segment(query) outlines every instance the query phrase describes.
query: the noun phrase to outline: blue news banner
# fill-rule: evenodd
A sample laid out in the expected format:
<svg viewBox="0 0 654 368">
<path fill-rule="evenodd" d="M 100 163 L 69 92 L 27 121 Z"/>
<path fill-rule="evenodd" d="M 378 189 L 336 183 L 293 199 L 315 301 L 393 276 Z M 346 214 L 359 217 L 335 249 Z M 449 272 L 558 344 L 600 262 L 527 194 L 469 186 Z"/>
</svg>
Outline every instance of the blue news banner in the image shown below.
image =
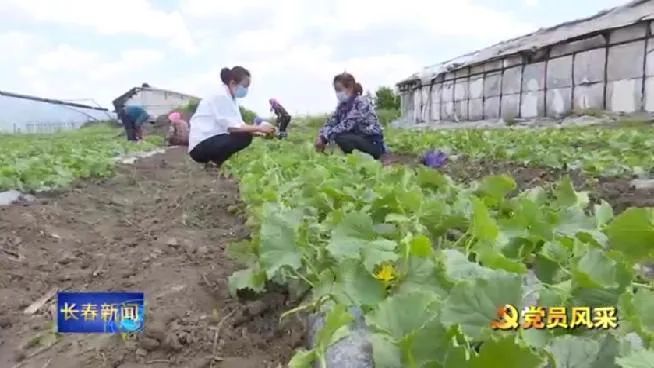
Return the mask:
<svg viewBox="0 0 654 368">
<path fill-rule="evenodd" d="M 144 293 L 140 292 L 58 292 L 57 297 L 57 332 L 62 333 L 135 333 L 143 331 L 145 317 L 144 300 Z"/>
</svg>

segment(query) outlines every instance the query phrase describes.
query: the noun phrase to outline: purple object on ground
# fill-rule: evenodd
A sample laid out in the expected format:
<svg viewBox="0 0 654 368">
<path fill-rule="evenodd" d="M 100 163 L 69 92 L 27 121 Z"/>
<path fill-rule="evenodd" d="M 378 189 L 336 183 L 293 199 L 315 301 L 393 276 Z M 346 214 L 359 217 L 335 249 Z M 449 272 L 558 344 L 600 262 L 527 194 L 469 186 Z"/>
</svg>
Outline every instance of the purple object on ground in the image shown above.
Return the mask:
<svg viewBox="0 0 654 368">
<path fill-rule="evenodd" d="M 255 125 L 259 125 L 264 121 L 263 119 L 259 117 L 255 117 L 254 122 Z"/>
<path fill-rule="evenodd" d="M 423 157 L 422 162 L 425 166 L 432 168 L 440 168 L 446 165 L 448 161 L 448 156 L 445 152 L 439 151 L 432 151 L 427 152 Z"/>
</svg>

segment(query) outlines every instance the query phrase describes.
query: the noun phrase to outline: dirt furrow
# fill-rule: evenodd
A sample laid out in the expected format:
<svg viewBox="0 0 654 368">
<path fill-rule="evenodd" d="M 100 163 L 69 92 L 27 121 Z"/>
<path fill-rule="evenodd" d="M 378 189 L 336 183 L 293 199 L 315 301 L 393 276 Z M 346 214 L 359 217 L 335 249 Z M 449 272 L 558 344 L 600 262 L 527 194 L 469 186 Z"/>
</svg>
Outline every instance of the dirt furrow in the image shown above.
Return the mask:
<svg viewBox="0 0 654 368">
<path fill-rule="evenodd" d="M 287 362 L 294 348 L 302 343 L 303 327 L 299 322 L 280 326 L 279 314 L 288 308 L 288 297 L 282 293 L 266 295 L 263 301 L 242 303 L 230 297 L 226 286 L 227 278 L 238 266 L 225 256 L 225 248 L 230 242 L 250 236 L 243 219 L 231 213 L 238 199 L 237 184 L 205 171 L 188 160 L 182 149 L 172 149 L 163 154 L 144 159 L 131 166 L 120 167 L 114 177 L 103 181 L 81 183 L 68 190 L 50 194 L 29 205 L 0 207 L 0 367 L 72 368 L 77 367 L 276 367 Z M 32 316 L 22 313 L 26 307 L 56 288 L 72 290 L 107 291 L 142 291 L 146 293 L 147 315 L 145 334 L 126 340 L 111 335 L 54 335 L 54 299 L 50 300 Z M 262 302 L 268 307 L 261 313 L 252 313 Z"/>
</svg>

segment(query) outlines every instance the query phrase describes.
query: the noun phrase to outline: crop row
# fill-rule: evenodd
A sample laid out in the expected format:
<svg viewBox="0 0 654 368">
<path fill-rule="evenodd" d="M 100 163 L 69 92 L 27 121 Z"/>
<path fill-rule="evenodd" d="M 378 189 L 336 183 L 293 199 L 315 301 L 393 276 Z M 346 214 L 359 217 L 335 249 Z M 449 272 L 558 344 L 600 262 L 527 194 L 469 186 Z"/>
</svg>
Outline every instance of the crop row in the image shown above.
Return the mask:
<svg viewBox="0 0 654 368">
<path fill-rule="evenodd" d="M 137 145 L 127 142 L 123 137 L 119 136 L 120 131 L 106 126 L 97 126 L 74 131 L 48 135 L 0 135 L 0 191 L 13 189 L 22 191 L 45 190 L 67 185 L 76 179 L 109 176 L 113 171 L 116 157 L 130 152 L 147 150 L 154 147 L 153 141 L 161 139 L 155 137 L 149 138 L 147 143 Z"/>
<path fill-rule="evenodd" d="M 647 153 L 654 149 L 654 128 L 616 128 L 610 129 L 593 127 L 588 128 L 554 129 L 502 129 L 480 130 L 436 130 L 419 132 L 399 131 L 395 130 L 388 134 L 388 143 L 394 150 L 419 154 L 429 149 L 440 149 L 447 152 L 454 152 L 478 159 L 508 160 L 528 164 L 547 166 L 555 168 L 580 169 L 593 175 L 613 176 L 650 173 L 654 168 L 654 163 Z"/>
<path fill-rule="evenodd" d="M 300 295 L 309 290 L 311 295 L 299 309 L 317 311 L 326 314 L 326 322 L 312 350 L 298 350 L 290 367 L 310 367 L 315 361 L 324 362 L 327 347 L 347 334 L 353 306 L 362 311 L 371 334 L 375 367 L 502 367 L 535 368 L 549 363 L 551 367 L 645 367 L 653 361 L 654 320 L 649 312 L 654 305 L 652 285 L 636 271 L 636 265 L 654 256 L 654 210 L 634 207 L 615 217 L 609 203 L 591 204 L 587 193 L 577 192 L 566 178 L 552 188 L 535 188 L 512 196 L 517 183 L 508 176 L 491 176 L 465 186 L 429 168 L 385 167 L 363 155 L 325 155 L 314 153 L 310 143 L 259 141 L 226 165 L 238 178 L 253 234 L 250 240 L 231 245 L 230 254 L 247 266 L 230 277 L 230 292 L 247 289 L 262 293 L 270 283 L 281 284 Z M 550 132 L 539 138 L 531 132 L 492 132 L 403 133 L 389 136 L 392 148 L 419 151 L 435 145 L 480 156 L 486 146 L 493 157 L 530 159 L 547 164 L 544 149 L 559 158 L 575 157 L 561 147 L 601 142 L 591 133 Z M 579 329 L 496 331 L 490 327 L 499 307 L 508 304 L 521 308 L 535 302 L 542 307 L 617 307 L 619 323 L 614 330 Z M 652 140 L 629 132 L 597 133 L 606 140 L 601 156 L 620 145 L 630 145 L 620 160 L 630 165 L 636 162 L 636 150 L 651 147 Z"/>
</svg>

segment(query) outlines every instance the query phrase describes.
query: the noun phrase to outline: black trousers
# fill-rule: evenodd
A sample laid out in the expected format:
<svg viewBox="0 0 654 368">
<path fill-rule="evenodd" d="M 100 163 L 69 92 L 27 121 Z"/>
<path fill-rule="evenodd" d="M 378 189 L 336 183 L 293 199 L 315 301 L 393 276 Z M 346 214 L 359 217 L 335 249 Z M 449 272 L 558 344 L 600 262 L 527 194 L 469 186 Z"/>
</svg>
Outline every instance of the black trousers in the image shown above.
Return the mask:
<svg viewBox="0 0 654 368">
<path fill-rule="evenodd" d="M 370 137 L 353 133 L 342 133 L 335 136 L 334 140 L 341 150 L 349 154 L 355 149 L 370 155 L 375 159 L 378 159 L 382 156 L 383 148 L 381 144 L 372 140 Z"/>
<path fill-rule="evenodd" d="M 291 116 L 287 115 L 283 115 L 279 117 L 278 116 L 279 131 L 282 132 L 286 132 L 286 130 L 291 120 Z"/>
<path fill-rule="evenodd" d="M 125 130 L 127 138 L 130 141 L 136 141 L 137 139 L 137 134 L 136 123 L 126 115 L 125 115 L 121 117 L 121 121 Z"/>
<path fill-rule="evenodd" d="M 250 133 L 240 133 L 233 133 L 216 135 L 212 137 L 208 138 L 201 142 L 192 149 L 189 154 L 193 160 L 199 163 L 207 163 L 212 162 L 220 166 L 234 154 L 246 148 L 251 144 L 253 137 Z"/>
</svg>

